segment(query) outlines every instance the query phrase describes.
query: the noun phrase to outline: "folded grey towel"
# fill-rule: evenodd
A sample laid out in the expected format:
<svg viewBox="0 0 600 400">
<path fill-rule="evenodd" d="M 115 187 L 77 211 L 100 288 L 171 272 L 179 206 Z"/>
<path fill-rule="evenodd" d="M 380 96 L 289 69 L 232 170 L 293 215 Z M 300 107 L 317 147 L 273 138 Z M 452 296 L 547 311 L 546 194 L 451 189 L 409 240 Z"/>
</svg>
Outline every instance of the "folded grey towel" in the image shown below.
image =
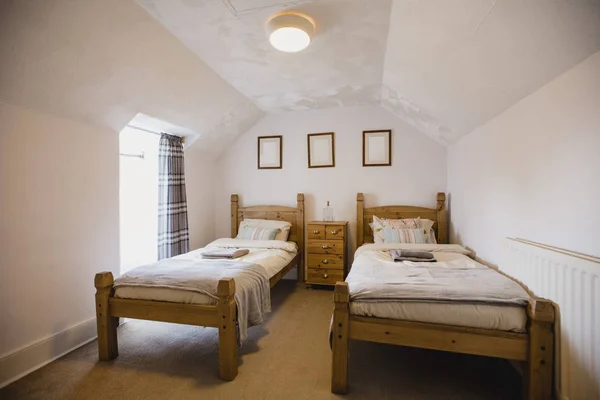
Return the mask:
<svg viewBox="0 0 600 400">
<path fill-rule="evenodd" d="M 214 259 L 233 259 L 238 258 L 245 255 L 249 253 L 249 249 L 226 248 L 228 249 L 223 249 L 211 250 L 204 253 L 202 255 L 203 258 Z"/>
<path fill-rule="evenodd" d="M 393 261 L 398 262 L 404 261 L 425 262 L 435 262 L 437 261 L 434 257 L 432 253 L 423 251 L 413 250 L 389 250 Z"/>
</svg>

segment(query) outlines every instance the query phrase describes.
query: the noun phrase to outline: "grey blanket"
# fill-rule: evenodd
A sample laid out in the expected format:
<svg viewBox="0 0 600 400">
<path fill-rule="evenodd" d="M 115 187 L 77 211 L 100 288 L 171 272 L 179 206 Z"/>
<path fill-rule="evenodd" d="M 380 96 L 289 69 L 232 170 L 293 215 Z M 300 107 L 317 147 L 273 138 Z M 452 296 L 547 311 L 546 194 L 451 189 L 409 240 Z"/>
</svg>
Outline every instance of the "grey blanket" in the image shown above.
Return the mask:
<svg viewBox="0 0 600 400">
<path fill-rule="evenodd" d="M 401 263 L 393 263 L 389 251 L 398 249 L 387 245 L 371 245 L 361 247 L 356 254 L 352 268 L 346 279 L 349 285 L 351 301 L 370 301 L 374 302 L 397 301 L 417 301 L 482 303 L 504 305 L 525 305 L 529 298 L 528 293 L 516 282 L 494 270 L 476 262 L 460 254 L 436 251 L 434 255 L 438 262 L 434 263 L 405 261 Z M 417 250 L 430 250 L 425 248 Z"/>
<path fill-rule="evenodd" d="M 413 250 L 398 249 L 390 250 L 390 254 L 394 262 L 410 261 L 419 262 L 437 262 L 432 253 L 423 251 Z"/>
<path fill-rule="evenodd" d="M 223 278 L 234 278 L 236 286 L 235 299 L 237 307 L 237 318 L 239 333 L 238 337 L 240 345 L 247 338 L 247 328 L 262 323 L 264 318 L 264 314 L 271 311 L 269 276 L 265 268 L 259 265 L 240 261 L 226 260 L 209 260 L 183 256 L 162 260 L 156 263 L 136 268 L 127 272 L 115 280 L 114 288 L 124 287 L 167 288 L 201 293 L 218 300 L 217 293 L 218 281 Z"/>
</svg>

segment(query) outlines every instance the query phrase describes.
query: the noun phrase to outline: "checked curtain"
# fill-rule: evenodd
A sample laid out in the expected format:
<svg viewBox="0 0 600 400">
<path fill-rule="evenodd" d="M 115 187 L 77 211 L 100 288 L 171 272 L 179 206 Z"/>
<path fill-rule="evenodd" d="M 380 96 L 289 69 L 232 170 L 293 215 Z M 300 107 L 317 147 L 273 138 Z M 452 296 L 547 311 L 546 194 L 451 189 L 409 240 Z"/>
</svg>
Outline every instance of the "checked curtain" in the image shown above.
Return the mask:
<svg viewBox="0 0 600 400">
<path fill-rule="evenodd" d="M 177 136 L 162 133 L 159 145 L 159 175 L 158 224 L 158 260 L 175 256 L 189 251 L 189 238 L 186 193 L 184 170 L 184 158 L 182 138 Z"/>
</svg>

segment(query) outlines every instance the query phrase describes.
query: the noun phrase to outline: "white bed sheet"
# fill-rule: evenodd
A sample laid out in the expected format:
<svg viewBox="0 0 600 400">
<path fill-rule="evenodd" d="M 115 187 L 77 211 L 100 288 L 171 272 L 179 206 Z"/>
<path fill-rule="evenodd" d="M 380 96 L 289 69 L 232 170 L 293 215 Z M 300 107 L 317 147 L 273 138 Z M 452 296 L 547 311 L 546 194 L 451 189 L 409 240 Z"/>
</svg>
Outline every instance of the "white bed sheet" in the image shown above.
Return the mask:
<svg viewBox="0 0 600 400">
<path fill-rule="evenodd" d="M 217 248 L 229 248 L 234 247 L 245 248 L 250 251 L 247 255 L 238 258 L 235 260 L 257 264 L 263 266 L 271 278 L 284 268 L 296 256 L 298 248 L 294 242 L 271 241 L 254 241 L 226 238 L 228 239 L 219 239 L 202 248 L 190 252 L 177 257 L 198 258 L 203 252 Z M 216 299 L 201 293 L 166 288 L 120 287 L 115 290 L 114 297 L 132 299 L 162 301 L 191 304 L 213 305 L 217 303 Z"/>
<path fill-rule="evenodd" d="M 506 331 L 521 332 L 526 331 L 527 316 L 525 307 L 508 305 L 458 303 L 450 302 L 388 301 L 377 302 L 369 301 L 350 301 L 350 314 L 355 315 L 449 325 Z M 355 261 L 362 264 L 371 263 L 375 269 L 378 264 L 392 262 L 388 252 L 382 251 L 362 251 L 358 250 Z M 477 263 L 460 252 L 454 252 L 450 245 L 443 249 L 444 245 L 439 245 L 441 250 L 432 252 L 438 261 L 447 262 L 463 261 L 470 263 Z M 351 286 L 352 270 L 347 280 Z"/>
</svg>

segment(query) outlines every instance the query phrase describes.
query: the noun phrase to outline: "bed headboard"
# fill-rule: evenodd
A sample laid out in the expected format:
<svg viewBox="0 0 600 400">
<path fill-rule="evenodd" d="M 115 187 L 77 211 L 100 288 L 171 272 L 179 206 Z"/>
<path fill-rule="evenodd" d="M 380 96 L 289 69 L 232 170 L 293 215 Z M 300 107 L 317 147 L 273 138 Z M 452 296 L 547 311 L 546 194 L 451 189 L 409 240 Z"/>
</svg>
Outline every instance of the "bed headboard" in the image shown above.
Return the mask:
<svg viewBox="0 0 600 400">
<path fill-rule="evenodd" d="M 401 206 L 385 206 L 366 208 L 364 206 L 364 197 L 363 193 L 358 193 L 357 198 L 357 248 L 366 243 L 374 243 L 372 231 L 369 225 L 373 219 L 373 215 L 383 218 L 392 219 L 419 218 L 433 220 L 435 223 L 433 227 L 436 234 L 437 242 L 443 244 L 448 244 L 448 239 L 447 212 L 445 207 L 446 199 L 445 193 L 441 192 L 437 194 L 437 208 L 430 208 L 399 205 Z"/>
<path fill-rule="evenodd" d="M 279 206 L 259 206 L 239 207 L 239 197 L 236 193 L 231 195 L 231 237 L 236 238 L 240 222 L 246 218 L 286 221 L 291 223 L 290 235 L 288 241 L 296 242 L 299 248 L 300 254 L 303 254 L 304 246 L 304 193 L 297 193 L 297 207 Z"/>
</svg>

